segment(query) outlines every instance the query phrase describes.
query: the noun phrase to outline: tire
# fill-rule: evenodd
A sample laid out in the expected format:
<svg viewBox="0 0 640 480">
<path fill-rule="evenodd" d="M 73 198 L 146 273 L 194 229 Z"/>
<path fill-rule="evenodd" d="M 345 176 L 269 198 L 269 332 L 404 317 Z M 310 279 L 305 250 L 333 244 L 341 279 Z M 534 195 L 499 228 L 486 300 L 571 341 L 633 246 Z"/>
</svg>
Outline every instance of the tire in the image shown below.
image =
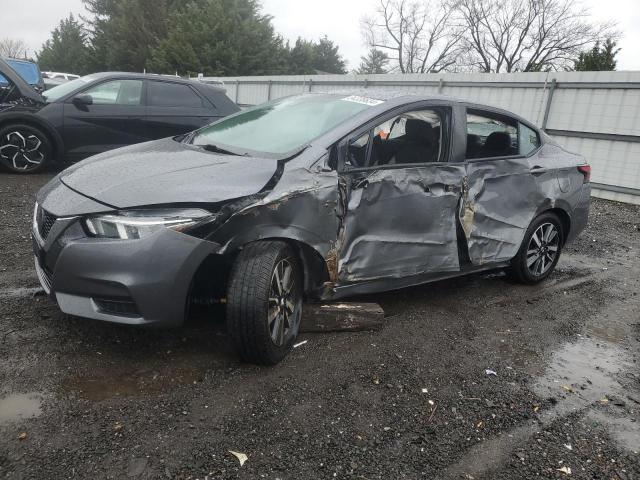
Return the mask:
<svg viewBox="0 0 640 480">
<path fill-rule="evenodd" d="M 508 276 L 520 283 L 531 285 L 536 284 L 546 279 L 554 270 L 559 260 L 564 241 L 564 233 L 560 219 L 554 213 L 544 213 L 534 219 L 528 228 L 524 236 L 523 242 L 517 254 L 511 261 L 510 267 L 506 269 Z"/>
<path fill-rule="evenodd" d="M 38 128 L 25 124 L 9 124 L 0 128 L 0 166 L 5 170 L 15 173 L 35 173 L 44 170 L 48 164 L 52 161 L 53 153 L 53 148 L 48 136 Z"/>
<path fill-rule="evenodd" d="M 275 365 L 289 353 L 298 334 L 302 310 L 302 276 L 301 265 L 293 250 L 287 243 L 279 241 L 260 241 L 246 245 L 236 258 L 231 270 L 227 287 L 227 300 L 226 313 L 227 329 L 236 350 L 243 361 L 263 365 Z"/>
</svg>

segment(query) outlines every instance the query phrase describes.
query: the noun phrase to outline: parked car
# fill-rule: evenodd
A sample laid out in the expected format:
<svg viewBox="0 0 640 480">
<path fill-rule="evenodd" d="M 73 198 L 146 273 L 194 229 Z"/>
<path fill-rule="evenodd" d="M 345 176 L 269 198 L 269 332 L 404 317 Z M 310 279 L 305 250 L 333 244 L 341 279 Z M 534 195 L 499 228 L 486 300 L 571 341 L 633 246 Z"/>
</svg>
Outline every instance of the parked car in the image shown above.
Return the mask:
<svg viewBox="0 0 640 480">
<path fill-rule="evenodd" d="M 42 72 L 42 76 L 46 79 L 58 79 L 66 81 L 69 81 L 74 80 L 80 78 L 80 75 L 66 73 L 58 72 L 44 71 L 46 72 Z"/>
<path fill-rule="evenodd" d="M 92 155 L 123 146 L 186 133 L 210 123 L 239 109 L 225 94 L 222 89 L 197 82 L 164 76 L 126 73 L 98 73 L 67 82 L 35 96 L 32 89 L 9 72 L 4 72 L 0 62 L 0 70 L 11 82 L 11 88 L 0 89 L 0 165 L 12 172 L 21 173 L 39 172 L 52 162 L 78 161 Z"/>
<path fill-rule="evenodd" d="M 27 60 L 8 58 L 4 58 L 4 62 L 9 66 L 27 83 L 37 91 L 40 92 L 44 91 L 45 86 L 43 77 L 37 64 Z M 0 68 L 0 88 L 8 86 L 8 78 L 2 74 L 4 73 Z"/>
<path fill-rule="evenodd" d="M 581 156 L 568 152 L 531 123 L 504 110 L 441 97 L 364 95 L 309 94 L 281 99 L 243 111 L 189 134 L 99 154 L 62 172 L 39 192 L 34 210 L 33 231 L 36 270 L 44 289 L 54 295 L 62 311 L 76 316 L 132 325 L 176 326 L 183 324 L 193 297 L 225 305 L 229 334 L 243 360 L 273 365 L 287 355 L 299 331 L 303 299 L 333 300 L 352 295 L 389 290 L 501 267 L 520 282 L 534 284 L 547 278 L 556 266 L 563 246 L 577 236 L 586 225 L 590 199 L 590 168 Z"/>
<path fill-rule="evenodd" d="M 44 86 L 45 90 L 49 90 L 66 82 L 80 78 L 80 76 L 78 75 L 55 72 L 43 71 L 42 75 L 44 82 Z"/>
</svg>

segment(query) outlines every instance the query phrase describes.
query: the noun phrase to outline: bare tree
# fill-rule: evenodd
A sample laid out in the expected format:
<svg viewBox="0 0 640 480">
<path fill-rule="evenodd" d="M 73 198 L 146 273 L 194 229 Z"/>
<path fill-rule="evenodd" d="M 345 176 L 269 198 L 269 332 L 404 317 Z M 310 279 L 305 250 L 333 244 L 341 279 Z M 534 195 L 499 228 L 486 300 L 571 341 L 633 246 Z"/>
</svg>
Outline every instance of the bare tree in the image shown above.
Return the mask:
<svg viewBox="0 0 640 480">
<path fill-rule="evenodd" d="M 403 73 L 441 72 L 455 66 L 460 47 L 461 30 L 453 21 L 453 9 L 448 1 L 430 0 L 415 1 L 411 0 L 380 0 L 374 16 L 364 17 L 361 21 L 363 33 L 369 47 L 380 49 L 389 54 L 389 58 L 396 63 L 396 68 Z"/>
<path fill-rule="evenodd" d="M 464 43 L 470 69 L 486 72 L 502 72 L 556 70 L 571 69 L 580 52 L 606 37 L 616 38 L 617 34 L 614 30 L 614 25 L 610 23 L 599 24 L 591 21 L 589 11 L 581 6 L 580 0 L 458 0 L 455 7 L 458 19 L 465 30 Z"/>
<path fill-rule="evenodd" d="M 0 40 L 0 57 L 23 58 L 27 58 L 28 50 L 28 46 L 24 41 L 20 39 L 15 39 L 5 38 Z"/>
</svg>

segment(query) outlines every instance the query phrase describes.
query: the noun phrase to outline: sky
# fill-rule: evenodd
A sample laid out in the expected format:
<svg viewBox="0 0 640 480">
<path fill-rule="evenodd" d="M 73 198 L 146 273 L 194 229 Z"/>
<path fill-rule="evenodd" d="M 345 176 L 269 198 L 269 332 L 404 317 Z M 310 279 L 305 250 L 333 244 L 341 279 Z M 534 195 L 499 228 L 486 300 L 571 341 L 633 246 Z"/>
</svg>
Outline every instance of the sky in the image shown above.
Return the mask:
<svg viewBox="0 0 640 480">
<path fill-rule="evenodd" d="M 374 10 L 377 0 L 262 0 L 263 11 L 273 16 L 273 23 L 277 32 L 293 42 L 299 36 L 309 39 L 317 39 L 326 35 L 339 46 L 340 52 L 347 61 L 349 70 L 357 68 L 360 62 L 360 57 L 366 53 L 366 47 L 363 43 L 360 26 L 360 20 L 362 16 Z M 69 13 L 82 14 L 84 10 L 81 0 L 0 0 L 0 38 L 19 38 L 25 40 L 33 52 L 37 51 L 49 36 L 51 30 Z M 640 70 L 640 55 L 636 52 L 640 41 L 640 0 L 583 0 L 584 5 L 591 9 L 595 19 L 602 21 L 616 21 L 622 36 L 619 46 L 622 50 L 618 55 L 618 70 Z"/>
</svg>

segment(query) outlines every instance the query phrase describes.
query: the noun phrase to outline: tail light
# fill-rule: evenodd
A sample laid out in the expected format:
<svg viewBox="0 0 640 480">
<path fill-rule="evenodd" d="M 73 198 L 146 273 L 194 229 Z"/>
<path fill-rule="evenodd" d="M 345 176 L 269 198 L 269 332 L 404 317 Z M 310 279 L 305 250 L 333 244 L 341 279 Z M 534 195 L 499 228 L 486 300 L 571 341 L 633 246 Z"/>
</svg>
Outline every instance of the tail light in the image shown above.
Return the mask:
<svg viewBox="0 0 640 480">
<path fill-rule="evenodd" d="M 577 167 L 578 171 L 583 174 L 584 178 L 584 183 L 588 183 L 590 182 L 591 172 L 591 166 L 589 165 L 582 165 Z"/>
</svg>

